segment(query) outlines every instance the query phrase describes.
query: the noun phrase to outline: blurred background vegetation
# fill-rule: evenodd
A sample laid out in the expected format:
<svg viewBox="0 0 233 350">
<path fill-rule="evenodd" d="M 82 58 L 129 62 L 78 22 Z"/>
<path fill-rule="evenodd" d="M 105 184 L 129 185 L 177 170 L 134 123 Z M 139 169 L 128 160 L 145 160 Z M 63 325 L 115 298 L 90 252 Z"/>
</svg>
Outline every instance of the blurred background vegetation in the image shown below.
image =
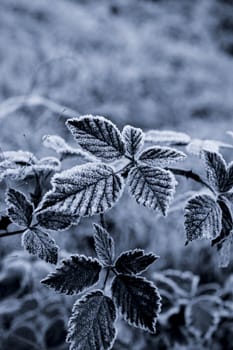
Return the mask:
<svg viewBox="0 0 233 350">
<path fill-rule="evenodd" d="M 71 142 L 71 138 L 64 125 L 67 115 L 93 114 L 106 116 L 116 123 L 119 128 L 128 123 L 143 129 L 169 129 L 186 132 L 195 138 L 218 139 L 231 142 L 225 132 L 233 129 L 233 0 L 59 0 L 55 2 L 47 0 L 0 0 L 0 146 L 2 151 L 23 149 L 34 152 L 36 156 L 55 155 L 42 146 L 42 136 L 46 134 L 58 134 Z M 37 349 L 68 349 L 64 342 L 66 325 L 73 299 L 56 295 L 40 285 L 39 280 L 47 274 L 51 267 L 19 251 L 21 237 L 3 238 L 0 243 L 0 350 L 8 350 L 14 347 L 18 350 Z M 209 294 L 227 295 L 226 300 L 232 303 L 232 265 L 225 269 L 219 269 L 215 252 L 207 242 L 201 241 L 184 247 L 185 239 L 183 225 L 182 208 L 172 212 L 164 219 L 145 209 L 137 206 L 126 193 L 119 203 L 106 217 L 107 224 L 116 241 L 118 250 L 139 247 L 153 251 L 161 257 L 155 267 L 150 270 L 151 274 L 167 269 L 188 270 L 200 279 L 202 285 L 215 283 L 216 289 Z M 194 349 L 208 348 L 228 350 L 228 337 L 232 339 L 233 320 L 229 316 L 221 318 L 221 327 L 214 331 L 206 343 L 189 335 L 175 336 L 188 330 L 184 320 L 184 304 L 177 302 L 176 318 L 166 318 L 165 326 L 160 324 L 158 337 L 132 330 L 123 323 L 119 323 L 119 339 L 114 349 Z M 54 235 L 63 252 L 94 254 L 91 219 L 84 219 L 76 229 Z M 179 179 L 181 192 L 199 189 L 198 185 Z M 200 165 L 190 161 L 190 169 Z M 177 323 L 180 329 L 173 332 Z M 1 209 L 3 215 L 4 209 L 2 200 Z M 0 191 L 4 195 L 4 185 Z"/>
</svg>

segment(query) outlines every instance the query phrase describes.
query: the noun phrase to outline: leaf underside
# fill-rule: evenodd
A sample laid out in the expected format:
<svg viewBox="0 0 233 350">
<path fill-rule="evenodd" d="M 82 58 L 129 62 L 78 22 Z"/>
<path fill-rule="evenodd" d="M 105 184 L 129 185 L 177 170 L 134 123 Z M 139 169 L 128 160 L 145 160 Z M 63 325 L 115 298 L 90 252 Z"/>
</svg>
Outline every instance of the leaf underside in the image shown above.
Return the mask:
<svg viewBox="0 0 233 350">
<path fill-rule="evenodd" d="M 55 242 L 53 238 L 50 235 L 35 227 L 30 229 L 29 229 L 23 234 L 22 239 L 22 244 L 25 249 L 31 254 L 35 255 L 41 259 L 53 264 L 57 264 L 58 254 L 58 247 Z"/>
<path fill-rule="evenodd" d="M 157 260 L 158 256 L 152 253 L 145 253 L 145 251 L 141 249 L 137 249 L 125 252 L 124 252 L 119 256 L 115 264 L 115 267 L 118 272 L 124 274 L 138 274 L 146 270 L 153 262 Z"/>
<path fill-rule="evenodd" d="M 72 255 L 70 258 L 62 261 L 62 265 L 56 269 L 56 271 L 50 274 L 44 279 L 41 282 L 61 293 L 64 293 L 68 295 L 77 294 L 83 291 L 98 282 L 99 276 L 101 270 L 101 266 L 99 262 L 95 259 L 94 259 L 80 255 Z"/>
<path fill-rule="evenodd" d="M 160 297 L 156 287 L 152 283 L 141 277 L 120 274 L 114 278 L 112 285 L 112 293 L 115 303 L 119 309 L 121 314 L 124 318 L 129 324 L 151 332 L 155 334 L 155 327 L 157 318 L 160 311 Z"/>
<path fill-rule="evenodd" d="M 134 197 L 138 203 L 143 205 L 152 209 L 158 208 L 164 216 L 166 214 L 175 191 L 176 180 L 171 172 L 160 168 L 153 168 L 145 165 L 140 165 L 132 168 L 129 174 L 128 179 L 129 191 L 130 195 Z"/>
<path fill-rule="evenodd" d="M 100 262 L 101 262 L 103 266 L 112 266 L 113 264 L 115 252 L 114 242 L 112 238 L 108 232 L 101 226 L 97 224 L 94 224 L 95 233 L 94 236 L 94 240 L 96 253 Z"/>
<path fill-rule="evenodd" d="M 106 161 L 110 161 L 115 160 L 121 158 L 124 153 L 124 144 L 120 133 L 116 126 L 112 122 L 108 120 L 103 117 L 87 115 L 79 118 L 69 119 L 66 123 L 67 127 L 71 132 L 75 139 L 81 147 L 95 156 L 101 159 Z"/>
<path fill-rule="evenodd" d="M 77 166 L 64 171 L 59 174 L 55 175 L 52 181 L 53 189 L 47 193 L 43 199 L 39 209 L 41 211 L 48 208 L 53 211 L 61 212 L 76 216 L 89 216 L 101 213 L 111 208 L 118 200 L 122 194 L 123 184 L 122 176 L 115 174 L 113 168 L 104 164 L 98 163 L 95 164 L 86 164 L 81 166 Z"/>
<path fill-rule="evenodd" d="M 222 226 L 221 224 L 222 216 L 221 210 L 218 204 L 213 198 L 208 195 L 199 195 L 189 200 L 185 208 L 185 226 L 186 236 L 188 241 L 193 241 L 191 240 L 206 238 L 211 240 L 215 238 L 220 234 Z"/>
<path fill-rule="evenodd" d="M 69 321 L 67 341 L 70 343 L 70 350 L 107 350 L 111 349 L 116 335 L 115 323 L 116 317 L 116 310 L 113 301 L 108 297 L 104 295 L 102 291 L 96 290 L 86 295 L 75 303 L 73 308 L 72 315 Z"/>
</svg>

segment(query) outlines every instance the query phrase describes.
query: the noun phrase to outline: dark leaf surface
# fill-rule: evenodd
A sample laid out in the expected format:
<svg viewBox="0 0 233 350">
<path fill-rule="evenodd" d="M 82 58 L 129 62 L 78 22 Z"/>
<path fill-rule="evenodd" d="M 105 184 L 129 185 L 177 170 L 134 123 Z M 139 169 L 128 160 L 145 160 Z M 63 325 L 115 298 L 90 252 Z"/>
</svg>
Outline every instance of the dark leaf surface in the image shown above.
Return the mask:
<svg viewBox="0 0 233 350">
<path fill-rule="evenodd" d="M 112 286 L 112 292 L 113 298 L 116 304 L 119 309 L 121 314 L 124 318 L 129 324 L 149 331 L 154 333 L 157 318 L 160 311 L 160 297 L 156 287 L 152 283 L 141 277 L 132 276 L 120 274 L 114 278 Z"/>
<path fill-rule="evenodd" d="M 69 214 L 64 213 L 51 210 L 47 210 L 40 212 L 37 216 L 38 224 L 42 227 L 47 229 L 56 231 L 69 229 L 68 228 L 73 224 L 78 224 L 79 220 L 78 216 L 76 217 Z"/>
<path fill-rule="evenodd" d="M 145 253 L 145 251 L 141 249 L 134 249 L 136 250 L 132 250 L 125 252 L 123 252 L 118 258 L 115 264 L 115 267 L 118 272 L 124 274 L 138 274 L 142 272 L 148 268 L 152 263 L 158 259 L 158 258 L 159 257 L 152 253 Z"/>
<path fill-rule="evenodd" d="M 58 254 L 58 247 L 55 242 L 53 238 L 47 233 L 35 227 L 30 229 L 29 229 L 23 234 L 22 239 L 22 244 L 25 249 L 31 254 L 35 255 L 41 259 L 53 264 L 57 264 Z"/>
<path fill-rule="evenodd" d="M 227 180 L 227 167 L 225 162 L 221 154 L 213 152 L 205 151 L 203 151 L 204 158 L 206 167 L 206 173 L 207 179 L 210 184 L 215 190 L 219 192 L 224 191 Z"/>
<path fill-rule="evenodd" d="M 126 125 L 123 129 L 122 134 L 123 140 L 125 143 L 125 147 L 128 154 L 133 157 L 138 153 L 143 146 L 144 140 L 144 136 L 143 132 L 140 128 L 136 128 L 129 125 Z"/>
<path fill-rule="evenodd" d="M 75 303 L 73 308 L 72 315 L 69 322 L 68 328 L 69 330 L 67 340 L 70 344 L 70 350 L 106 350 L 111 349 L 116 335 L 115 323 L 116 317 L 116 310 L 113 301 L 108 297 L 104 295 L 102 291 L 98 290 L 86 295 Z"/>
<path fill-rule="evenodd" d="M 172 148 L 166 147 L 155 146 L 153 147 L 148 148 L 141 153 L 139 157 L 139 160 L 143 163 L 153 167 L 165 167 L 169 165 L 185 159 L 186 155 L 182 152 Z"/>
<path fill-rule="evenodd" d="M 221 222 L 222 216 L 221 209 L 218 204 L 213 198 L 208 195 L 197 195 L 189 200 L 185 208 L 185 228 L 187 240 L 190 241 L 197 239 L 207 238 L 211 240 L 215 238 L 220 234 L 222 226 Z"/>
<path fill-rule="evenodd" d="M 115 253 L 114 241 L 113 240 L 109 233 L 101 226 L 97 224 L 94 224 L 95 233 L 94 236 L 95 249 L 99 260 L 103 265 L 104 266 L 109 266 L 113 265 L 113 264 Z"/>
<path fill-rule="evenodd" d="M 108 120 L 103 117 L 97 116 L 86 115 L 79 118 L 69 119 L 66 123 L 67 127 L 71 132 L 75 139 L 82 148 L 97 157 L 101 159 L 106 161 L 110 161 L 115 160 L 121 158 L 124 153 L 124 144 L 120 133 L 116 126 L 112 122 Z"/>
<path fill-rule="evenodd" d="M 21 192 L 11 188 L 7 191 L 6 196 L 6 201 L 8 208 L 8 214 L 11 220 L 15 223 L 20 226 L 28 227 L 30 225 L 32 218 L 33 210 L 33 206 L 27 199 L 25 195 Z"/>
<path fill-rule="evenodd" d="M 129 193 L 135 198 L 138 203 L 143 205 L 152 209 L 158 208 L 164 216 L 166 214 L 175 191 L 176 180 L 171 172 L 160 168 L 154 168 L 144 165 L 132 167 L 128 177 Z"/>
<path fill-rule="evenodd" d="M 94 259 L 80 255 L 72 255 L 70 258 L 62 261 L 62 265 L 56 269 L 56 271 L 50 274 L 44 279 L 41 282 L 61 293 L 70 294 L 77 294 L 83 291 L 98 282 L 99 276 L 101 270 L 101 266 L 99 262 L 95 259 Z"/>
</svg>

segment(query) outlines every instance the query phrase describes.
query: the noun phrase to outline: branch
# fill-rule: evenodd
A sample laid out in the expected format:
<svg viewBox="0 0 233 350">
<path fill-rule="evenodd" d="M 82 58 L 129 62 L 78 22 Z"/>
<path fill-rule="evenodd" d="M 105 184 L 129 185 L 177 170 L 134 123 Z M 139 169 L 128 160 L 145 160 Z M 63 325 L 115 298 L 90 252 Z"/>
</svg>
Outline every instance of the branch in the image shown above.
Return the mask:
<svg viewBox="0 0 233 350">
<path fill-rule="evenodd" d="M 182 176 L 188 179 L 191 179 L 203 185 L 208 188 L 211 192 L 215 194 L 215 192 L 211 186 L 206 182 L 197 174 L 192 171 L 193 170 L 188 170 L 173 168 L 167 168 L 167 170 L 170 170 L 173 174 L 177 175 Z"/>
<path fill-rule="evenodd" d="M 12 236 L 17 234 L 21 234 L 21 233 L 25 232 L 26 229 L 21 229 L 23 230 L 19 230 L 10 232 L 6 232 L 2 234 L 0 234 L 0 238 L 5 237 Z"/>
</svg>

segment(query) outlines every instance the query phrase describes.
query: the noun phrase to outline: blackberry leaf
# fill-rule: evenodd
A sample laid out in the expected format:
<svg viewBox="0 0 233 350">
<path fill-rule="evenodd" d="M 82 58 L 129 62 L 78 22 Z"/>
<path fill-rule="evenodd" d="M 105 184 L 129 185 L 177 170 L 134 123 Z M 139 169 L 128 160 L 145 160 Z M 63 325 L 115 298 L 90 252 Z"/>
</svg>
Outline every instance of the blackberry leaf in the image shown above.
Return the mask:
<svg viewBox="0 0 233 350">
<path fill-rule="evenodd" d="M 128 154 L 133 157 L 138 153 L 143 146 L 144 142 L 144 135 L 143 131 L 139 128 L 136 128 L 129 125 L 126 125 L 123 129 L 122 134 L 123 140 L 125 143 L 125 147 Z"/>
<path fill-rule="evenodd" d="M 103 266 L 112 266 L 113 264 L 115 252 L 114 242 L 112 238 L 109 234 L 104 228 L 97 224 L 94 224 L 95 233 L 94 238 L 95 247 L 96 253 L 100 262 L 101 262 Z"/>
<path fill-rule="evenodd" d="M 221 221 L 222 217 L 221 209 L 217 202 L 213 198 L 208 195 L 197 195 L 189 200 L 185 208 L 185 226 L 186 236 L 188 241 L 193 241 L 191 240 L 206 238 L 211 240 L 215 238 L 220 234 L 222 227 Z"/>
<path fill-rule="evenodd" d="M 44 279 L 40 282 L 61 293 L 64 293 L 68 295 L 75 294 L 82 292 L 89 287 L 97 283 L 99 278 L 101 267 L 100 263 L 95 259 L 94 259 L 80 255 L 72 255 L 70 258 L 62 261 L 62 265 L 56 269 L 56 271 L 50 274 Z"/>
<path fill-rule="evenodd" d="M 107 350 L 111 349 L 116 336 L 115 322 L 116 318 L 116 310 L 113 301 L 108 297 L 104 295 L 102 291 L 96 290 L 86 295 L 75 303 L 73 307 L 72 315 L 69 321 L 68 328 L 68 333 L 67 340 L 70 344 L 70 350 L 92 350 L 96 349 Z"/>
<path fill-rule="evenodd" d="M 223 158 L 220 154 L 214 152 L 204 151 L 203 150 L 203 154 L 206 167 L 206 173 L 207 179 L 209 183 L 217 192 L 221 192 L 224 191 L 227 180 L 227 167 L 225 162 Z"/>
<path fill-rule="evenodd" d="M 67 127 L 71 132 L 75 139 L 82 148 L 98 158 L 106 161 L 110 161 L 115 160 L 121 158 L 124 153 L 124 144 L 120 133 L 116 126 L 110 121 L 104 118 L 99 116 L 86 115 L 78 118 L 69 119 L 66 123 Z"/>
<path fill-rule="evenodd" d="M 134 197 L 138 203 L 143 205 L 152 209 L 158 208 L 164 216 L 166 214 L 175 191 L 176 180 L 171 172 L 160 168 L 153 168 L 148 166 L 140 165 L 132 168 L 128 176 L 128 181 L 129 191 L 130 195 Z"/>
<path fill-rule="evenodd" d="M 76 216 L 89 216 L 101 213 L 111 208 L 118 200 L 122 194 L 123 180 L 121 176 L 115 173 L 112 167 L 99 163 L 87 164 L 71 168 L 55 175 L 52 180 L 52 190 L 45 195 L 39 208 L 40 211 L 46 209 Z"/>
<path fill-rule="evenodd" d="M 112 295 L 116 305 L 119 309 L 121 314 L 128 323 L 133 326 L 155 333 L 155 327 L 157 318 L 160 311 L 160 296 L 156 287 L 152 283 L 141 277 L 131 276 L 120 274 L 114 278 L 112 285 Z"/>
<path fill-rule="evenodd" d="M 167 147 L 154 146 L 146 149 L 140 154 L 139 159 L 141 162 L 147 165 L 154 167 L 165 167 L 169 165 L 185 159 L 187 157 L 186 156 L 183 152 Z"/>
<path fill-rule="evenodd" d="M 11 220 L 16 224 L 20 226 L 27 227 L 30 225 L 32 219 L 33 211 L 33 207 L 32 203 L 28 201 L 25 195 L 21 192 L 11 188 L 7 190 L 6 197 L 6 201 L 8 209 L 8 214 Z"/>
<path fill-rule="evenodd" d="M 160 143 L 170 145 L 187 145 L 190 141 L 191 140 L 190 136 L 184 133 L 180 132 L 173 131 L 167 130 L 151 130 L 145 133 L 145 141 L 156 143 Z"/>
<path fill-rule="evenodd" d="M 50 235 L 35 227 L 25 231 L 22 237 L 22 246 L 31 254 L 35 255 L 41 259 L 53 264 L 57 264 L 58 254 L 58 247 L 55 242 L 53 238 Z"/>
<path fill-rule="evenodd" d="M 79 216 L 73 216 L 69 214 L 64 213 L 51 210 L 47 210 L 40 212 L 37 216 L 38 223 L 40 227 L 46 228 L 46 229 L 55 231 L 64 230 L 68 229 L 73 224 L 77 225 L 79 221 Z"/>
<path fill-rule="evenodd" d="M 145 251 L 141 249 L 134 249 L 136 250 L 132 250 L 125 252 L 123 252 L 118 258 L 115 264 L 115 267 L 118 272 L 124 274 L 138 274 L 146 270 L 152 263 L 158 259 L 158 258 L 159 257 L 152 253 L 145 253 Z"/>
</svg>

